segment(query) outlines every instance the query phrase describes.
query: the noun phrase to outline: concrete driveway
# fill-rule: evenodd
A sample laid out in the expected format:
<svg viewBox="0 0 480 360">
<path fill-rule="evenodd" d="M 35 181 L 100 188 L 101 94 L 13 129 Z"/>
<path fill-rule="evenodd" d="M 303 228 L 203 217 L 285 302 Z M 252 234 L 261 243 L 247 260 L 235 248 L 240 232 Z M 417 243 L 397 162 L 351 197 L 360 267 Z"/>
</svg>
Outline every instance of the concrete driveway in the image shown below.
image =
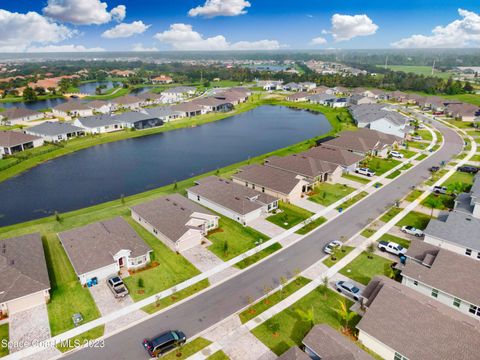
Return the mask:
<svg viewBox="0 0 480 360">
<path fill-rule="evenodd" d="M 277 236 L 285 231 L 284 229 L 278 226 L 267 220 L 266 221 L 266 217 L 270 216 L 271 214 L 266 215 L 262 214 L 263 215 L 254 220 L 248 223 L 248 226 L 272 238 L 273 237 Z"/>
<path fill-rule="evenodd" d="M 305 198 L 300 198 L 292 200 L 292 204 L 307 210 L 311 212 L 316 213 L 322 211 L 325 207 L 319 204 L 309 200 L 308 199 L 307 197 L 303 197 Z"/>
</svg>

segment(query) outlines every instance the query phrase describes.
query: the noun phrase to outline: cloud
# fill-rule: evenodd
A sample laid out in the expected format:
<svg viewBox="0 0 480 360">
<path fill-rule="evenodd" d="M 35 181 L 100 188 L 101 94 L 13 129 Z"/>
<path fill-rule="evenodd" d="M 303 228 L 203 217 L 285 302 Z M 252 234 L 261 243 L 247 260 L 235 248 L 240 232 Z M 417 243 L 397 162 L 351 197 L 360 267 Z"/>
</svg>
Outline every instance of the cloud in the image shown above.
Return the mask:
<svg viewBox="0 0 480 360">
<path fill-rule="evenodd" d="M 400 40 L 391 44 L 393 47 L 400 48 L 454 48 L 480 45 L 480 16 L 476 13 L 462 9 L 458 9 L 458 12 L 461 18 L 450 23 L 445 26 L 437 26 L 431 31 L 431 35 L 414 35 Z"/>
<path fill-rule="evenodd" d="M 325 38 L 321 37 L 317 37 L 311 40 L 311 44 L 316 45 L 324 45 L 328 42 L 327 41 Z"/>
<path fill-rule="evenodd" d="M 349 40 L 355 37 L 361 36 L 365 36 L 370 35 L 375 33 L 378 27 L 368 16 L 364 14 L 360 15 L 348 15 L 334 14 L 331 19 L 332 27 L 331 31 L 333 38 L 337 41 L 342 41 Z"/>
<path fill-rule="evenodd" d="M 210 18 L 218 16 L 236 16 L 244 14 L 247 12 L 245 9 L 251 6 L 250 2 L 243 0 L 206 0 L 204 5 L 193 8 L 189 10 L 188 15 L 192 17 L 199 16 Z"/>
<path fill-rule="evenodd" d="M 29 46 L 34 43 L 41 44 L 46 44 L 59 42 L 69 38 L 75 33 L 66 27 L 55 23 L 47 19 L 41 15 L 35 12 L 29 12 L 25 14 L 19 13 L 14 13 L 0 9 L 0 35 L 0 51 L 7 52 L 16 52 L 23 51 Z"/>
<path fill-rule="evenodd" d="M 178 23 L 170 25 L 169 30 L 156 34 L 154 38 L 161 42 L 169 45 L 178 50 L 210 50 L 214 51 L 221 50 L 273 50 L 281 47 L 278 41 L 274 40 L 244 41 L 233 43 L 228 42 L 223 35 L 219 35 L 207 38 L 205 38 L 199 33 L 193 30 L 192 26 L 188 24 Z"/>
<path fill-rule="evenodd" d="M 147 52 L 158 51 L 158 48 L 154 47 L 144 47 L 143 44 L 139 43 L 133 45 L 132 51 L 141 52 Z"/>
<path fill-rule="evenodd" d="M 41 47 L 34 46 L 27 48 L 25 52 L 101 52 L 106 50 L 100 47 L 87 48 L 82 45 L 48 45 L 46 46 L 39 46 Z"/>
<path fill-rule="evenodd" d="M 121 23 L 110 29 L 105 31 L 102 35 L 102 37 L 107 38 L 125 38 L 130 37 L 136 34 L 140 34 L 146 31 L 151 25 L 146 25 L 141 21 L 135 21 L 131 23 Z"/>
<path fill-rule="evenodd" d="M 110 22 L 111 20 L 122 21 L 126 15 L 126 7 L 123 5 L 119 5 L 108 12 L 106 3 L 99 0 L 48 0 L 47 5 L 43 10 L 43 13 L 48 17 L 62 21 L 78 25 L 102 24 Z"/>
</svg>

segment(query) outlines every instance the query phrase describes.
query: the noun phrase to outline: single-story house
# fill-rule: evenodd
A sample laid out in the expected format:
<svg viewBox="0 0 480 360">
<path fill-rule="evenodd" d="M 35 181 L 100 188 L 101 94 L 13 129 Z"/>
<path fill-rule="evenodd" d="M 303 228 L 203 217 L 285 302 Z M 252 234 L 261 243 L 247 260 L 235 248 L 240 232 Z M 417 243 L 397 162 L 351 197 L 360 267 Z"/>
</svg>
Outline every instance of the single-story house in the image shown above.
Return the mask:
<svg viewBox="0 0 480 360">
<path fill-rule="evenodd" d="M 193 102 L 183 102 L 185 103 L 181 103 L 171 106 L 172 110 L 180 114 L 181 117 L 191 117 L 206 114 L 207 112 L 206 108 L 203 106 Z"/>
<path fill-rule="evenodd" d="M 446 105 L 445 113 L 449 116 L 459 120 L 466 121 L 474 121 L 480 114 L 480 107 L 471 104 L 461 103 L 459 104 L 453 103 Z"/>
<path fill-rule="evenodd" d="M 333 88 L 332 87 L 333 94 L 337 95 L 341 95 L 350 96 L 351 94 L 351 90 L 345 87 L 341 86 L 337 86 Z"/>
<path fill-rule="evenodd" d="M 3 316 L 23 311 L 48 302 L 50 298 L 49 291 L 51 287 L 41 237 L 39 233 L 35 233 L 12 238 L 0 240 L 0 314 Z"/>
<path fill-rule="evenodd" d="M 480 322 L 449 307 L 408 287 L 388 278 L 382 276 L 373 278 L 362 293 L 362 304 L 365 309 L 365 313 L 356 327 L 359 331 L 358 338 L 361 343 L 384 359 L 389 360 L 400 360 L 451 359 L 474 360 L 478 359 L 478 340 L 480 336 Z"/>
<path fill-rule="evenodd" d="M 324 93 L 319 93 L 321 94 L 316 94 L 308 96 L 308 98 L 309 102 L 326 106 L 332 101 L 336 98 L 334 97 L 336 96 Z"/>
<path fill-rule="evenodd" d="M 115 119 L 120 123 L 125 125 L 125 127 L 138 130 L 148 129 L 164 125 L 164 121 L 155 116 L 148 114 L 150 113 L 141 112 L 132 111 L 128 112 L 125 112 L 121 114 L 115 116 Z"/>
<path fill-rule="evenodd" d="M 407 286 L 424 295 L 432 298 L 452 308 L 465 314 L 480 319 L 480 279 L 478 275 L 480 274 L 480 261 L 463 256 L 450 251 L 430 244 L 423 241 L 412 241 L 412 242 L 406 254 L 407 258 L 405 266 L 402 269 L 402 283 Z"/>
<path fill-rule="evenodd" d="M 376 103 L 376 100 L 372 97 L 368 97 L 363 95 L 357 94 L 355 95 L 353 95 L 350 97 L 348 99 L 349 104 L 353 105 L 357 105 L 372 104 Z"/>
<path fill-rule="evenodd" d="M 283 90 L 290 91 L 300 91 L 302 90 L 302 86 L 299 84 L 294 82 L 290 82 L 284 85 L 283 86 Z"/>
<path fill-rule="evenodd" d="M 360 162 L 364 159 L 364 156 L 357 154 L 341 148 L 334 147 L 330 147 L 321 143 L 320 146 L 314 147 L 300 154 L 308 157 L 313 158 L 335 164 L 341 166 L 345 172 L 354 172 L 357 167 L 358 167 Z"/>
<path fill-rule="evenodd" d="M 390 100 L 402 103 L 407 101 L 407 94 L 401 91 L 394 91 L 388 94 Z"/>
<path fill-rule="evenodd" d="M 326 101 L 326 105 L 335 108 L 341 108 L 346 107 L 348 103 L 347 98 L 341 97 L 343 98 L 339 98 L 335 97 L 336 98 L 332 98 Z"/>
<path fill-rule="evenodd" d="M 386 94 L 383 90 L 377 89 L 366 89 L 361 95 L 376 99 L 387 100 L 389 99 L 387 97 L 386 99 Z"/>
<path fill-rule="evenodd" d="M 257 81 L 257 86 L 262 88 L 267 91 L 282 90 L 283 88 L 283 81 L 281 80 L 259 80 L 261 81 Z"/>
<path fill-rule="evenodd" d="M 308 100 L 310 96 L 312 95 L 307 92 L 305 92 L 301 91 L 290 95 L 286 97 L 287 102 L 288 101 L 297 102 L 303 102 Z"/>
<path fill-rule="evenodd" d="M 326 94 L 329 89 L 331 89 L 326 86 L 323 85 L 319 86 L 318 86 L 313 89 L 312 88 L 309 92 L 312 94 Z"/>
<path fill-rule="evenodd" d="M 21 108 L 13 108 L 7 109 L 0 113 L 0 119 L 2 123 L 6 123 L 8 125 L 14 125 L 20 122 L 31 121 L 38 120 L 44 118 L 44 114 L 40 112 L 20 107 Z"/>
<path fill-rule="evenodd" d="M 64 141 L 74 137 L 81 136 L 85 135 L 85 130 L 77 126 L 64 122 L 54 122 L 48 121 L 41 124 L 25 129 L 24 132 L 31 135 L 38 136 L 42 137 L 45 141 L 51 142 L 55 142 Z"/>
<path fill-rule="evenodd" d="M 359 128 L 366 128 L 403 138 L 408 135 L 410 118 L 382 104 L 366 104 L 364 105 L 354 105 L 350 107 L 350 112 L 355 122 Z"/>
<path fill-rule="evenodd" d="M 88 106 L 87 103 L 71 100 L 66 102 L 65 102 L 56 106 L 52 108 L 52 112 L 54 116 L 65 118 L 68 117 L 82 117 L 89 116 L 93 115 L 93 109 Z"/>
<path fill-rule="evenodd" d="M 170 103 L 177 102 L 181 101 L 190 96 L 194 95 L 196 91 L 196 87 L 184 86 L 176 86 L 178 87 L 173 87 L 166 90 L 162 92 L 162 94 L 165 98 L 165 102 Z"/>
<path fill-rule="evenodd" d="M 95 113 L 108 114 L 112 111 L 112 104 L 109 102 L 101 100 L 93 100 L 95 101 L 90 101 L 85 104 Z"/>
<path fill-rule="evenodd" d="M 126 95 L 110 100 L 112 101 L 113 107 L 115 110 L 122 109 L 128 109 L 132 110 L 139 109 L 141 106 L 143 100 L 140 98 L 136 96 L 130 95 Z"/>
<path fill-rule="evenodd" d="M 85 130 L 86 133 L 93 134 L 107 133 L 117 131 L 124 130 L 125 124 L 118 120 L 117 121 L 118 116 L 102 115 L 97 115 L 88 117 L 76 119 L 73 124 Z"/>
<path fill-rule="evenodd" d="M 159 119 L 165 122 L 168 122 L 177 119 L 181 117 L 181 113 L 173 110 L 171 106 L 159 106 L 152 108 L 144 109 L 140 112 L 147 114 L 151 116 Z"/>
<path fill-rule="evenodd" d="M 445 109 L 445 99 L 442 98 L 437 96 L 429 96 L 421 98 L 417 101 L 417 105 L 419 105 L 419 107 L 423 109 L 427 109 L 431 110 L 436 113 L 442 113 Z"/>
<path fill-rule="evenodd" d="M 204 98 L 199 98 L 191 101 L 190 104 L 196 104 L 202 106 L 205 110 L 207 112 L 225 112 L 229 111 L 233 109 L 233 104 L 231 103 L 227 100 L 221 99 L 214 97 L 202 97 Z"/>
<path fill-rule="evenodd" d="M 248 91 L 241 88 L 237 88 L 239 89 L 229 89 L 221 92 L 214 95 L 214 97 L 218 99 L 227 101 L 233 105 L 235 106 L 246 101 L 247 100 L 250 93 Z"/>
<path fill-rule="evenodd" d="M 410 93 L 406 95 L 406 102 L 409 104 L 418 104 L 418 100 L 419 101 L 424 98 L 422 97 L 424 96 L 412 93 Z"/>
<path fill-rule="evenodd" d="M 162 74 L 162 75 L 155 77 L 151 79 L 152 83 L 157 84 L 168 84 L 173 83 L 173 79 L 169 76 L 165 75 Z"/>
<path fill-rule="evenodd" d="M 59 233 L 58 235 L 61 243 L 64 248 L 69 259 L 81 284 L 85 285 L 90 279 L 95 278 L 101 280 L 119 272 L 121 267 L 130 270 L 136 270 L 145 267 L 150 261 L 150 254 L 152 250 L 126 221 L 121 217 L 117 217 L 112 219 L 94 223 L 78 228 Z"/>
<path fill-rule="evenodd" d="M 300 86 L 302 91 L 310 91 L 314 90 L 317 86 L 316 83 L 312 82 L 303 82 L 299 83 Z"/>
<path fill-rule="evenodd" d="M 278 200 L 272 196 L 268 195 L 238 184 L 215 176 L 211 176 L 206 178 L 196 181 L 196 186 L 187 189 L 188 198 L 244 225 L 257 218 L 263 213 L 268 213 L 278 208 Z"/>
<path fill-rule="evenodd" d="M 0 131 L 0 159 L 5 155 L 11 155 L 22 151 L 41 146 L 44 144 L 44 140 L 40 137 L 26 134 L 21 132 L 15 131 Z"/>
<path fill-rule="evenodd" d="M 141 101 L 141 106 L 146 106 L 156 104 L 161 104 L 163 101 L 163 97 L 165 97 L 161 94 L 154 93 L 150 92 L 146 92 L 146 93 L 139 94 L 135 97 L 137 97 L 142 100 Z"/>
<path fill-rule="evenodd" d="M 309 192 L 313 186 L 312 182 L 304 177 L 288 171 L 273 167 L 256 164 L 242 167 L 236 174 L 232 175 L 232 179 L 235 183 L 258 191 L 286 202 L 291 202 L 292 200 L 301 198 L 304 194 Z"/>
<path fill-rule="evenodd" d="M 180 252 L 201 244 L 202 241 L 209 231 L 216 229 L 218 226 L 219 217 L 196 203 L 178 194 L 172 194 L 132 207 L 131 212 L 132 218 L 155 236 L 166 245 L 174 251 Z"/>
</svg>

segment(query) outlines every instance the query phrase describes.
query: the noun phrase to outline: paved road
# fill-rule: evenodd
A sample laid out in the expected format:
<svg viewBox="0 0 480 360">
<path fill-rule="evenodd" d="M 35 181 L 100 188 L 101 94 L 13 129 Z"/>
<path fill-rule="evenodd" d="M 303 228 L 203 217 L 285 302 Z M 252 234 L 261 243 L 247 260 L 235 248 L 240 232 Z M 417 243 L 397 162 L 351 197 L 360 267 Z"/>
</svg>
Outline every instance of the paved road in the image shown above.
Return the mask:
<svg viewBox="0 0 480 360">
<path fill-rule="evenodd" d="M 257 298 L 263 295 L 262 289 L 266 286 L 276 286 L 281 276 L 292 276 L 296 269 L 304 270 L 324 256 L 322 249 L 327 242 L 344 236 L 348 238 L 356 233 L 367 224 L 369 219 L 377 217 L 397 199 L 401 198 L 409 192 L 412 185 L 421 183 L 429 176 L 428 168 L 433 165 L 437 165 L 444 160 L 448 160 L 461 151 L 462 140 L 455 132 L 441 124 L 434 124 L 444 133 L 445 145 L 437 153 L 407 173 L 401 176 L 323 227 L 294 245 L 224 283 L 188 301 L 137 325 L 106 339 L 104 349 L 87 348 L 66 356 L 70 359 L 123 359 L 127 360 L 144 359 L 149 358 L 140 343 L 143 339 L 168 329 L 182 329 L 189 337 L 194 335 L 216 323 L 243 307 L 247 305 L 247 297 Z"/>
</svg>

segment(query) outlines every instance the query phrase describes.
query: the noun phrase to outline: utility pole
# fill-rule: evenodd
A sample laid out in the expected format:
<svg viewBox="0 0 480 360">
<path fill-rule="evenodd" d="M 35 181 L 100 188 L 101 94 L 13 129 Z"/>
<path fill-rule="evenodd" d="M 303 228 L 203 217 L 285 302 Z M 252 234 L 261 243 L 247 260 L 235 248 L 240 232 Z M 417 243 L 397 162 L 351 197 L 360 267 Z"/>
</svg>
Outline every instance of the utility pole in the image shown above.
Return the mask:
<svg viewBox="0 0 480 360">
<path fill-rule="evenodd" d="M 434 75 L 435 65 L 435 59 L 433 60 L 432 69 L 432 73 L 430 74 Z"/>
<path fill-rule="evenodd" d="M 387 69 L 388 61 L 388 56 L 387 54 L 385 61 L 385 71 Z"/>
</svg>

